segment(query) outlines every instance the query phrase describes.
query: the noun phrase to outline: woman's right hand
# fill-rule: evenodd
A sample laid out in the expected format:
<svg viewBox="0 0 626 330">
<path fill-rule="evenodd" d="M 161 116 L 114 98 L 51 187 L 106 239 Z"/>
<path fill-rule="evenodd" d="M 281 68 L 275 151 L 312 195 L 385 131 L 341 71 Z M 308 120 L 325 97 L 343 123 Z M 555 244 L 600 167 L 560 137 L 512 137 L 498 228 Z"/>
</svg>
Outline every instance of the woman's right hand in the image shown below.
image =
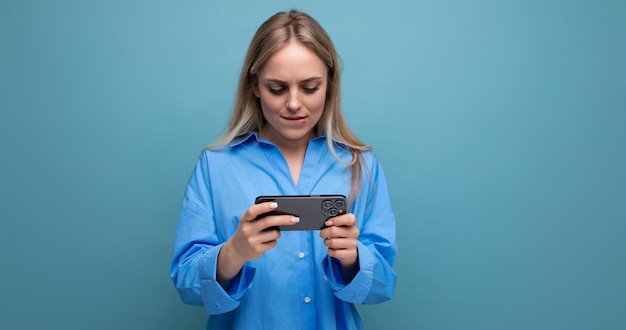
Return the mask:
<svg viewBox="0 0 626 330">
<path fill-rule="evenodd" d="M 231 281 L 239 272 L 245 262 L 256 259 L 263 255 L 268 250 L 276 246 L 277 240 L 280 236 L 280 231 L 273 227 L 292 225 L 299 222 L 299 218 L 289 215 L 275 215 L 267 216 L 257 219 L 259 215 L 269 212 L 277 208 L 277 202 L 266 202 L 255 204 L 248 208 L 241 218 L 237 229 L 233 236 L 223 245 L 218 256 L 217 269 L 217 281 L 226 289 Z"/>
</svg>

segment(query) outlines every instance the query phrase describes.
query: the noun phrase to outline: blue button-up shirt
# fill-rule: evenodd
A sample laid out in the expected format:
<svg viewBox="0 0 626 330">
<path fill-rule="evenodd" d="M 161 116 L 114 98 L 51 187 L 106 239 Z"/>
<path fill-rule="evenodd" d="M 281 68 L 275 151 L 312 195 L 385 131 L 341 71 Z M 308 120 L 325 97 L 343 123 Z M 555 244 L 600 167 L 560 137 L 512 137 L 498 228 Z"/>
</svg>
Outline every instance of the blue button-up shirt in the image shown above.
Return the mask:
<svg viewBox="0 0 626 330">
<path fill-rule="evenodd" d="M 171 276 L 183 301 L 188 304 L 203 305 L 210 316 L 207 329 L 360 329 L 363 325 L 353 304 L 372 304 L 391 299 L 395 287 L 396 275 L 392 267 L 396 253 L 395 220 L 382 167 L 370 151 L 363 154 L 366 166 L 361 187 L 350 210 L 355 215 L 360 233 L 358 244 L 359 271 L 349 283 L 345 283 L 340 272 L 338 262 L 327 255 L 327 249 L 317 231 L 284 231 L 275 246 L 258 259 L 247 262 L 226 291 L 216 280 L 217 257 L 222 246 L 236 231 L 240 217 L 254 202 L 258 195 L 299 195 L 350 194 L 351 168 L 336 159 L 330 151 L 324 136 L 312 139 L 308 146 L 298 184 L 294 184 L 289 168 L 279 149 L 275 145 L 254 133 L 219 150 L 204 150 L 189 180 L 183 201 L 177 231 Z M 341 145 L 336 145 L 335 149 L 339 157 L 348 162 L 352 155 Z"/>
</svg>

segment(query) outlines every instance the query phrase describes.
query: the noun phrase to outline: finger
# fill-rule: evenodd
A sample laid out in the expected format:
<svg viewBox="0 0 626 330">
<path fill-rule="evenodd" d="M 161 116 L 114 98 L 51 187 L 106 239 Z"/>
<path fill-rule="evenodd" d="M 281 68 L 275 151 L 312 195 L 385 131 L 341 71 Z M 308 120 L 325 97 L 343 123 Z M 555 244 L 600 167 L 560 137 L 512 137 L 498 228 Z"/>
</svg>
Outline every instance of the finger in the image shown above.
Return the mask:
<svg viewBox="0 0 626 330">
<path fill-rule="evenodd" d="M 270 201 L 252 205 L 253 206 L 249 207 L 241 218 L 241 221 L 249 221 L 247 222 L 253 221 L 258 219 L 262 214 L 270 212 L 277 208 L 278 204 L 276 202 Z"/>
<path fill-rule="evenodd" d="M 356 250 L 340 249 L 337 250 L 333 249 L 328 249 L 328 255 L 337 259 L 343 264 L 349 265 L 354 264 L 357 260 L 358 256 L 358 252 Z"/>
<path fill-rule="evenodd" d="M 280 231 L 276 230 L 271 230 L 273 231 L 262 232 L 251 241 L 249 242 L 250 244 L 249 248 L 251 254 L 248 259 L 255 259 L 261 256 L 267 251 L 272 248 L 276 246 L 277 240 L 280 236 Z"/>
<path fill-rule="evenodd" d="M 299 222 L 301 218 L 291 215 L 274 215 L 270 216 L 266 216 L 258 220 L 257 221 L 262 228 L 266 228 L 282 226 L 286 226 L 293 225 Z"/>
<path fill-rule="evenodd" d="M 264 231 L 276 229 L 281 226 L 289 226 L 294 225 L 299 222 L 300 222 L 300 218 L 292 215 L 269 215 L 256 220 L 252 224 L 257 227 L 259 231 Z"/>
<path fill-rule="evenodd" d="M 328 247 L 330 249 L 338 250 L 347 249 L 356 249 L 357 247 L 357 241 L 353 239 L 349 238 L 330 238 L 324 240 L 324 245 Z"/>
<path fill-rule="evenodd" d="M 339 256 L 343 257 L 347 257 L 351 255 L 356 255 L 358 252 L 356 248 L 352 249 L 338 249 L 328 248 L 327 253 L 330 256 L 335 257 Z"/>
<path fill-rule="evenodd" d="M 336 216 L 328 219 L 325 223 L 326 226 L 355 226 L 356 224 L 356 219 L 353 213 L 348 213 L 342 215 Z"/>
<path fill-rule="evenodd" d="M 272 242 L 276 242 L 281 235 L 281 234 L 280 230 L 276 229 L 268 229 L 270 230 L 265 230 L 260 233 L 257 238 L 259 244 L 272 244 Z"/>
<path fill-rule="evenodd" d="M 345 226 L 333 226 L 322 229 L 320 232 L 320 236 L 324 239 L 333 238 L 350 238 L 355 239 L 359 237 L 360 232 L 356 226 L 347 227 Z"/>
<path fill-rule="evenodd" d="M 335 237 L 342 237 L 344 229 L 340 227 L 332 226 L 324 228 L 320 231 L 320 237 L 324 239 L 329 239 Z"/>
</svg>

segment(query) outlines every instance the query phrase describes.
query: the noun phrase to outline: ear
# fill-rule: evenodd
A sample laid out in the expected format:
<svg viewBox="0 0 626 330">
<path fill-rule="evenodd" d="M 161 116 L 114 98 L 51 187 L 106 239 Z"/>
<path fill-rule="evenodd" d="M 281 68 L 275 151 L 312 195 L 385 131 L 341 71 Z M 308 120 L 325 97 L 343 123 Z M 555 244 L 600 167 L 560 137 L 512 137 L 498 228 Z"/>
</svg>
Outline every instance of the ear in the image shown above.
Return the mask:
<svg viewBox="0 0 626 330">
<path fill-rule="evenodd" d="M 254 95 L 258 98 L 260 98 L 260 91 L 258 85 L 259 84 L 255 84 L 252 88 L 252 91 Z"/>
</svg>

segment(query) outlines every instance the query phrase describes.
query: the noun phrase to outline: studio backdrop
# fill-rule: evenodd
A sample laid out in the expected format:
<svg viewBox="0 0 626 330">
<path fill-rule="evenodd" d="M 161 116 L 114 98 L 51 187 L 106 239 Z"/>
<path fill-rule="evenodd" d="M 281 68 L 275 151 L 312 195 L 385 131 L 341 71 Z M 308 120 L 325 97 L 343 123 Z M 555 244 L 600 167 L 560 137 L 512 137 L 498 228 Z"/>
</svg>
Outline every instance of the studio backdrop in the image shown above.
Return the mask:
<svg viewBox="0 0 626 330">
<path fill-rule="evenodd" d="M 176 223 L 184 188 L 201 149 L 220 135 L 226 124 L 245 51 L 257 27 L 273 13 L 294 8 L 308 12 L 328 30 L 342 58 L 344 111 L 351 127 L 362 140 L 373 147 L 386 172 L 397 223 L 399 250 L 394 266 L 399 278 L 394 298 L 380 305 L 358 306 L 367 329 L 626 329 L 626 106 L 626 1 L 453 1 L 145 1 L 1 1 L 0 6 L 0 319 L 0 329 L 203 329 L 207 320 L 203 308 L 182 305 L 169 277 Z"/>
</svg>

